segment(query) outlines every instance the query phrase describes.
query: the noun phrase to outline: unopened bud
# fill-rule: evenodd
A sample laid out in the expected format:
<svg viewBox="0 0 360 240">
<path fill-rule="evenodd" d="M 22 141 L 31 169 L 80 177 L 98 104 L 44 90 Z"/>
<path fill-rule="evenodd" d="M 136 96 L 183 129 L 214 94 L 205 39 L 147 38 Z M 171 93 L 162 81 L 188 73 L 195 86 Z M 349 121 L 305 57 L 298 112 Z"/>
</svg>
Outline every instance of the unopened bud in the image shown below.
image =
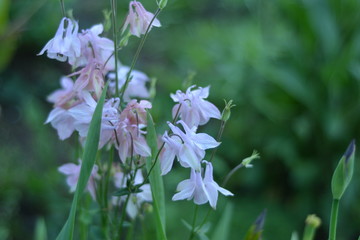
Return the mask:
<svg viewBox="0 0 360 240">
<path fill-rule="evenodd" d="M 354 169 L 355 147 L 355 140 L 352 140 L 346 151 L 340 160 L 337 167 L 336 168 L 333 175 L 331 184 L 332 190 L 333 199 L 340 199 L 348 186 L 352 178 Z"/>
<path fill-rule="evenodd" d="M 237 105 L 231 104 L 234 102 L 231 100 L 228 102 L 225 101 L 227 100 L 224 100 L 225 104 L 225 106 L 222 112 L 221 120 L 227 122 L 231 115 L 231 108 L 232 108 Z"/>
<path fill-rule="evenodd" d="M 242 160 L 242 165 L 247 168 L 250 168 L 254 166 L 251 163 L 253 160 L 258 159 L 260 158 L 260 154 L 255 150 L 254 150 L 251 156 L 246 158 Z"/>
<path fill-rule="evenodd" d="M 305 221 L 307 225 L 309 225 L 315 228 L 318 228 L 321 224 L 321 219 L 314 214 L 310 214 L 312 215 L 308 215 Z"/>
<path fill-rule="evenodd" d="M 151 78 L 150 85 L 149 93 L 150 97 L 150 99 L 154 99 L 156 95 L 156 87 L 157 79 L 155 78 Z"/>
<path fill-rule="evenodd" d="M 161 1 L 157 1 L 158 6 L 161 10 L 162 9 L 167 5 L 168 0 L 159 0 Z"/>
</svg>

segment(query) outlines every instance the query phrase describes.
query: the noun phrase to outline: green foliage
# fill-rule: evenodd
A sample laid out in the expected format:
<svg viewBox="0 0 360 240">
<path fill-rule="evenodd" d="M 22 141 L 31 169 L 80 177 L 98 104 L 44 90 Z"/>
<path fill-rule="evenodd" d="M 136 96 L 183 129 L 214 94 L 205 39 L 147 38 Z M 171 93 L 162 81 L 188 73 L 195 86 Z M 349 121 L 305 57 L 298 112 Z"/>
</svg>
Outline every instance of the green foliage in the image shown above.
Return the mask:
<svg viewBox="0 0 360 240">
<path fill-rule="evenodd" d="M 87 184 L 95 162 L 99 143 L 100 132 L 102 115 L 102 111 L 106 93 L 107 92 L 108 82 L 104 88 L 101 96 L 98 102 L 96 107 L 90 124 L 82 158 L 82 163 L 77 185 L 73 200 L 71 207 L 69 216 L 64 226 L 58 236 L 56 240 L 72 240 L 74 236 L 75 221 L 77 208 L 78 204 Z"/>
<path fill-rule="evenodd" d="M 158 160 L 158 154 L 157 137 L 155 127 L 150 113 L 147 111 L 147 142 L 151 150 L 151 157 L 147 158 L 146 165 L 148 172 L 149 176 L 149 180 L 151 188 L 153 201 L 155 212 L 156 230 L 157 228 L 158 239 L 166 239 L 166 233 L 165 228 L 166 230 L 165 213 L 165 197 L 163 181 L 161 176 L 160 169 L 160 164 Z M 151 173 L 149 172 L 151 169 Z"/>
<path fill-rule="evenodd" d="M 43 218 L 39 218 L 36 223 L 35 229 L 35 233 L 34 240 L 47 240 L 47 233 L 45 221 Z"/>
<path fill-rule="evenodd" d="M 229 239 L 230 231 L 231 229 L 230 224 L 233 216 L 234 208 L 233 204 L 230 202 L 228 202 L 225 209 L 222 213 L 222 215 L 216 227 L 212 236 L 212 238 L 213 240 L 222 239 Z"/>
</svg>

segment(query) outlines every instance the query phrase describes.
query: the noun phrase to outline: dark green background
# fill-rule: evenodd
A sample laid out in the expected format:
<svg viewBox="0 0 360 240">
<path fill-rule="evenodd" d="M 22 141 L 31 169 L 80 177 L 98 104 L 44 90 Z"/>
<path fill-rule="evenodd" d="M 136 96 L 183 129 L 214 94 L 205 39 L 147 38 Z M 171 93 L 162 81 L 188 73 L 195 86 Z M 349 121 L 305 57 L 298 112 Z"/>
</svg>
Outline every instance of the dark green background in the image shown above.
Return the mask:
<svg viewBox="0 0 360 240">
<path fill-rule="evenodd" d="M 360 105 L 360 1 L 356 0 L 220 0 L 169 0 L 168 5 L 159 17 L 163 26 L 152 30 L 136 67 L 149 75 L 158 79 L 157 94 L 152 111 L 160 133 L 164 130 L 173 104 L 168 95 L 181 87 L 183 80 L 192 72 L 197 72 L 193 82 L 200 86 L 211 85 L 210 101 L 223 108 L 223 99 L 232 99 L 236 105 L 224 133 L 222 144 L 214 161 L 215 179 L 220 183 L 228 172 L 255 149 L 261 153 L 261 159 L 256 161 L 253 169 L 241 169 L 231 180 L 227 188 L 236 194 L 231 198 L 220 197 L 217 211 L 210 216 L 212 226 L 216 225 L 226 203 L 232 202 L 235 206 L 231 227 L 231 239 L 239 239 L 261 211 L 267 207 L 268 214 L 264 230 L 264 239 L 288 240 L 293 230 L 302 233 L 306 214 L 315 213 L 324 221 L 315 239 L 326 239 L 331 201 L 330 183 L 332 172 L 351 139 L 359 139 Z M 0 239 L 32 239 L 36 220 L 43 217 L 46 222 L 49 238 L 53 240 L 64 221 L 72 199 L 62 175 L 57 172 L 57 167 L 66 162 L 75 161 L 72 146 L 76 141 L 75 136 L 64 142 L 58 140 L 55 129 L 43 124 L 51 108 L 45 97 L 59 86 L 59 77 L 71 71 L 67 64 L 36 55 L 53 35 L 61 18 L 59 1 L 0 0 L 0 230 Z M 176 168 L 165 177 L 169 239 L 182 239 L 182 234 L 187 231 L 180 219 L 191 222 L 194 207 L 190 201 L 174 202 L 170 200 L 179 181 L 188 177 L 188 171 Z M 360 235 L 360 180 L 358 162 L 356 160 L 354 178 L 341 203 L 338 233 L 338 240 L 354 240 Z M 67 0 L 66 9 L 71 9 L 82 30 L 103 21 L 102 9 L 109 9 L 110 1 Z M 120 60 L 128 66 L 140 40 L 133 37 L 127 48 L 119 52 Z M 219 125 L 218 121 L 213 120 L 200 130 L 215 136 Z M 118 1 L 120 22 L 125 17 L 128 1 Z M 143 3 L 148 10 L 154 12 L 156 8 L 155 0 Z M 199 213 L 203 215 L 207 212 L 208 206 L 202 206 Z"/>
</svg>

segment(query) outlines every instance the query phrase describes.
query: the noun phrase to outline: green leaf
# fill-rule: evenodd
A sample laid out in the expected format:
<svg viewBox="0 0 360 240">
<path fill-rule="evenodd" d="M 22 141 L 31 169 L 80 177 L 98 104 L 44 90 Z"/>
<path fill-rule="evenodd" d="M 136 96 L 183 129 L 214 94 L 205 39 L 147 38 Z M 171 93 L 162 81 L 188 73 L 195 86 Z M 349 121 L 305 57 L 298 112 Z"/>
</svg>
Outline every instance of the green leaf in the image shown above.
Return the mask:
<svg viewBox="0 0 360 240">
<path fill-rule="evenodd" d="M 349 184 L 352 178 L 354 169 L 355 147 L 355 141 L 353 140 L 348 147 L 342 158 L 340 160 L 337 167 L 334 172 L 331 183 L 333 198 L 339 200 L 342 196 Z"/>
<path fill-rule="evenodd" d="M 56 240 L 72 240 L 73 238 L 75 224 L 76 212 L 79 201 L 81 196 L 85 189 L 89 179 L 92 170 L 95 163 L 97 151 L 98 150 L 100 133 L 102 113 L 103 106 L 107 90 L 108 82 L 104 88 L 101 96 L 98 102 L 93 115 L 86 140 L 83 154 L 82 159 L 82 163 L 80 173 L 70 212 L 69 216 L 66 222 L 58 236 Z"/>
<path fill-rule="evenodd" d="M 228 239 L 230 227 L 231 220 L 234 209 L 234 207 L 232 203 L 228 203 L 226 206 L 226 207 L 218 224 L 217 225 L 213 234 L 212 237 L 213 240 L 224 239 Z"/>
<path fill-rule="evenodd" d="M 39 218 L 36 223 L 35 229 L 35 233 L 34 240 L 47 240 L 47 231 L 45 222 L 43 218 Z"/>
<path fill-rule="evenodd" d="M 166 239 L 165 222 L 165 200 L 163 180 L 161 176 L 160 167 L 159 161 L 156 161 L 156 163 L 152 170 L 149 177 L 149 181 L 151 186 L 152 195 L 154 206 L 155 214 L 156 230 L 158 235 L 158 239 Z M 149 172 L 155 161 L 158 152 L 157 137 L 155 128 L 153 120 L 150 113 L 147 111 L 147 134 L 146 139 L 149 146 L 151 150 L 151 157 L 147 158 L 146 165 L 147 171 Z"/>
</svg>

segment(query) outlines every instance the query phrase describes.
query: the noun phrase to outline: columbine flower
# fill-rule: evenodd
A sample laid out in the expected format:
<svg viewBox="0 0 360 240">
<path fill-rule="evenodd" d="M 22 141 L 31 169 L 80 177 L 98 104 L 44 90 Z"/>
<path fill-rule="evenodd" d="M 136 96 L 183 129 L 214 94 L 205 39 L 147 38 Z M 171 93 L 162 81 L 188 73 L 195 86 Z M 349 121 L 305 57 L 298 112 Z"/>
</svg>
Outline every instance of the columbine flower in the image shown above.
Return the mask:
<svg viewBox="0 0 360 240">
<path fill-rule="evenodd" d="M 174 201 L 186 199 L 189 200 L 194 199 L 194 203 L 199 205 L 204 204 L 209 201 L 210 206 L 215 209 L 216 207 L 218 196 L 218 192 L 219 192 L 226 196 L 234 196 L 231 192 L 219 186 L 213 179 L 213 167 L 210 162 L 204 161 L 206 164 L 205 176 L 202 178 L 201 172 L 198 172 L 191 169 L 191 174 L 189 179 L 183 181 L 178 184 L 177 189 L 178 193 L 175 194 L 172 199 Z"/>
<path fill-rule="evenodd" d="M 140 187 L 141 192 L 138 193 L 134 193 L 130 194 L 129 202 L 128 203 L 126 207 L 127 214 L 133 219 L 138 215 L 139 210 L 141 206 L 144 202 L 151 202 L 152 200 L 152 195 L 151 191 L 150 184 L 144 184 L 144 185 Z M 126 187 L 126 183 L 129 176 L 124 176 L 123 172 L 119 172 L 121 171 L 115 173 L 114 178 L 114 183 L 117 188 L 122 188 Z M 134 182 L 135 185 L 140 184 L 144 181 L 144 179 L 140 170 L 139 169 L 136 173 L 135 177 Z M 123 197 L 114 197 L 112 201 L 114 205 L 117 205 L 126 200 L 126 196 L 121 196 Z"/>
<path fill-rule="evenodd" d="M 60 89 L 56 90 L 47 97 L 47 100 L 52 103 L 54 103 L 54 106 L 57 107 L 68 108 L 70 104 L 71 105 L 75 103 L 74 99 L 73 98 L 75 97 L 75 93 L 73 90 L 74 83 L 73 83 L 72 79 L 71 79 L 67 77 L 63 77 L 60 79 L 60 83 L 62 87 L 62 89 Z"/>
<path fill-rule="evenodd" d="M 66 182 L 70 188 L 70 192 L 75 192 L 76 188 L 80 174 L 81 166 L 81 160 L 79 160 L 79 165 L 77 165 L 73 163 L 68 163 L 63 165 L 58 168 L 58 171 L 62 173 L 67 176 Z M 97 172 L 98 172 L 98 166 L 94 164 L 89 180 L 87 184 L 87 189 L 94 200 L 96 200 L 95 181 L 95 180 L 100 178 L 100 177 Z"/>
<path fill-rule="evenodd" d="M 189 127 L 197 126 L 206 124 L 210 118 L 220 119 L 221 117 L 220 111 L 216 107 L 216 106 L 209 102 L 203 99 L 208 98 L 209 92 L 209 86 L 205 88 L 200 87 L 196 90 L 191 90 L 196 86 L 190 86 L 186 91 L 186 93 L 184 93 L 179 90 L 175 94 L 171 94 L 171 98 L 176 102 L 179 102 L 173 108 L 172 114 L 174 118 L 178 111 L 181 118 Z"/>
<path fill-rule="evenodd" d="M 196 171 L 200 171 L 201 166 L 200 165 L 201 160 L 205 157 L 205 150 L 208 149 L 217 147 L 220 143 L 213 138 L 207 134 L 203 133 L 196 133 L 196 127 L 189 128 L 183 120 L 177 121 L 184 127 L 185 133 L 177 127 L 172 124 L 169 121 L 168 124 L 172 132 L 171 134 L 165 133 L 162 139 L 165 142 L 164 151 L 162 154 L 160 159 L 162 175 L 164 175 L 170 171 L 172 167 L 175 156 L 183 167 L 190 167 Z"/>
<path fill-rule="evenodd" d="M 82 138 L 86 138 L 87 136 L 91 120 L 95 110 L 97 103 L 92 97 L 89 93 L 84 91 L 83 94 L 84 102 L 70 109 L 69 108 L 69 112 L 74 119 L 75 119 L 74 124 L 75 129 L 79 132 L 79 136 Z M 99 148 L 101 148 L 107 143 L 114 140 L 115 132 L 114 133 L 115 128 L 118 123 L 119 116 L 118 111 L 119 99 L 112 98 L 106 101 L 103 107 L 101 128 L 99 144 Z"/>
<path fill-rule="evenodd" d="M 133 154 L 137 154 L 143 157 L 147 157 L 151 155 L 151 151 L 146 141 L 144 136 L 143 136 L 146 132 L 142 130 L 146 125 L 146 109 L 150 109 L 152 107 L 150 102 L 143 100 L 138 104 L 136 100 L 132 100 L 123 111 L 120 116 L 120 121 L 116 129 L 116 133 L 117 145 L 119 156 L 121 160 L 125 163 L 127 157 L 129 157 Z"/>
<path fill-rule="evenodd" d="M 63 62 L 68 59 L 70 64 L 73 65 L 75 62 L 76 58 L 80 57 L 80 53 L 81 45 L 80 41 L 77 35 L 78 33 L 78 23 L 68 18 L 63 18 L 60 23 L 59 27 L 53 39 L 48 42 L 38 55 L 42 55 L 47 50 L 47 56 L 52 59 L 56 59 Z"/>
<path fill-rule="evenodd" d="M 58 107 L 56 107 L 50 112 L 45 124 L 50 123 L 57 131 L 60 140 L 63 140 L 71 136 L 72 133 L 74 132 L 75 128 L 74 124 L 75 120 L 69 112 L 68 110 Z"/>
<path fill-rule="evenodd" d="M 114 45 L 113 41 L 107 38 L 98 36 L 103 32 L 103 24 L 98 24 L 86 30 L 82 30 L 82 32 L 78 35 L 81 42 L 81 57 L 78 58 L 76 62 L 76 67 L 83 66 L 87 65 L 90 62 L 94 61 L 100 64 L 105 71 L 114 69 L 115 65 L 115 59 L 112 55 L 114 50 Z"/>
<path fill-rule="evenodd" d="M 152 19 L 154 18 L 154 14 L 151 13 L 145 10 L 141 3 L 136 1 L 131 1 L 129 4 L 129 13 L 127 17 L 123 28 L 123 32 L 125 31 L 129 24 L 130 24 L 130 30 L 131 34 L 135 36 L 140 37 L 140 35 L 145 34 L 148 27 Z M 159 20 L 155 18 L 150 27 L 154 26 L 156 27 L 160 27 L 161 25 Z"/>
<path fill-rule="evenodd" d="M 145 74 L 139 71 L 135 70 L 134 69 L 131 73 L 131 80 L 128 85 L 125 91 L 124 96 L 124 101 L 128 101 L 132 98 L 136 97 L 141 98 L 149 98 L 150 96 L 148 89 L 146 88 L 146 84 L 149 80 L 149 77 Z M 120 66 L 118 69 L 118 89 L 122 88 L 126 80 L 126 77 L 130 68 L 127 66 Z M 110 93 L 114 95 L 116 91 L 115 74 L 116 73 L 110 73 L 109 72 L 108 77 L 110 81 L 109 85 L 109 89 Z"/>
</svg>

